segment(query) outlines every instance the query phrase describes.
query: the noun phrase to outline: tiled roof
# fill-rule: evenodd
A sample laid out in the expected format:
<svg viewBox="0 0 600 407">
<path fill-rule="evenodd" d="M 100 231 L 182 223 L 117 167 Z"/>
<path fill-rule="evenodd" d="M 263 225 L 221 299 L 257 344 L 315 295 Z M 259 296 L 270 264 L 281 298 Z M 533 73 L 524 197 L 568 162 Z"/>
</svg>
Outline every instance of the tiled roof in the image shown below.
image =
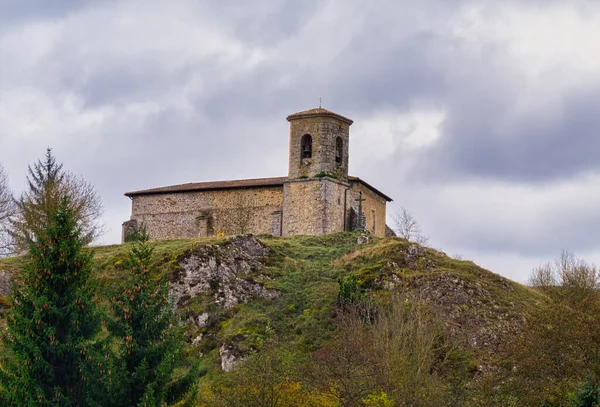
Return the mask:
<svg viewBox="0 0 600 407">
<path fill-rule="evenodd" d="M 316 108 L 290 114 L 287 118 L 288 122 L 289 121 L 296 119 L 308 118 L 312 117 L 327 116 L 336 118 L 351 125 L 353 122 L 352 120 L 343 116 L 323 108 Z"/>
<path fill-rule="evenodd" d="M 128 192 L 124 194 L 129 197 L 140 195 L 146 195 L 167 193 L 200 191 L 226 189 L 243 188 L 269 187 L 278 186 L 282 186 L 287 177 L 276 177 L 272 178 L 265 178 L 240 180 L 218 181 L 210 182 L 190 183 L 157 188 Z"/>
<path fill-rule="evenodd" d="M 125 193 L 125 196 L 131 197 L 135 196 L 171 193 L 176 193 L 230 189 L 256 188 L 267 187 L 282 187 L 284 183 L 289 178 L 285 177 L 274 177 L 272 178 L 246 179 L 242 180 L 219 181 L 182 184 L 130 192 Z M 360 178 L 350 176 L 348 181 L 361 183 L 388 201 L 392 201 L 392 199 Z"/>
</svg>

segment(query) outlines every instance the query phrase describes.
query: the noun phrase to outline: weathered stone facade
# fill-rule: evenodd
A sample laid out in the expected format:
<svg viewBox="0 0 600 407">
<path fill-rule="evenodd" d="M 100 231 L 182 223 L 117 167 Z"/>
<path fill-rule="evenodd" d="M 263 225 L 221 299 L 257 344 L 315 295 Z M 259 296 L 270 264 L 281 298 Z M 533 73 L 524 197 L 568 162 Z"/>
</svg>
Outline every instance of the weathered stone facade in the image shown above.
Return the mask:
<svg viewBox="0 0 600 407">
<path fill-rule="evenodd" d="M 348 175 L 348 160 L 349 126 L 348 122 L 332 117 L 310 117 L 290 120 L 290 135 L 289 168 L 288 176 L 290 179 L 311 178 L 319 174 L 331 174 L 341 181 L 347 181 Z M 310 135 L 312 139 L 312 150 L 310 158 L 304 158 L 302 149 L 301 140 L 304 135 Z M 342 144 L 340 159 L 336 161 L 337 143 L 338 136 Z"/>
<path fill-rule="evenodd" d="M 217 234 L 269 234 L 280 236 L 329 234 L 359 227 L 359 204 L 357 200 L 362 192 L 362 226 L 376 236 L 385 237 L 386 204 L 391 199 L 359 178 L 348 176 L 349 128 L 353 121 L 337 114 L 320 108 L 292 114 L 287 118 L 290 123 L 289 177 L 187 184 L 126 193 L 132 200 L 132 218 L 123 224 L 123 239 L 143 224 L 153 239 L 189 238 L 209 236 Z"/>
<path fill-rule="evenodd" d="M 364 228 L 374 235 L 380 237 L 384 237 L 386 234 L 386 199 L 361 183 L 352 183 L 352 188 L 348 191 L 347 198 L 347 207 L 352 209 L 355 213 L 358 213 L 358 199 L 360 195 L 359 193 L 362 192 L 362 199 L 365 199 L 362 203 L 362 211 L 364 215 Z"/>
<path fill-rule="evenodd" d="M 319 235 L 344 231 L 344 211 L 345 191 L 349 185 L 327 177 L 321 178 L 291 181 L 284 184 L 284 192 L 283 211 L 284 215 L 282 232 L 284 236 L 299 235 Z"/>
<path fill-rule="evenodd" d="M 163 239 L 205 237 L 221 233 L 229 235 L 250 233 L 257 234 L 272 234 L 272 213 L 281 210 L 283 199 L 283 192 L 281 188 L 273 187 L 247 189 L 232 189 L 178 193 L 169 193 L 154 195 L 143 195 L 134 197 L 132 201 L 132 219 L 136 220 L 139 225 L 144 224 L 152 238 Z"/>
</svg>

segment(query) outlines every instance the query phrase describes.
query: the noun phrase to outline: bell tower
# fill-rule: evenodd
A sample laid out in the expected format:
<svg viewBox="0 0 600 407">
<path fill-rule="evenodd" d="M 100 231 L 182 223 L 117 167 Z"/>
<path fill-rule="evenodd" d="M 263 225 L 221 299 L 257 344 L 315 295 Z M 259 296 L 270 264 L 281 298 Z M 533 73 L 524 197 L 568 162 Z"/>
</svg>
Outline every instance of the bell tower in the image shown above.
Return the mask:
<svg viewBox="0 0 600 407">
<path fill-rule="evenodd" d="M 344 182 L 348 180 L 348 159 L 349 129 L 353 121 L 343 116 L 322 108 L 316 108 L 288 115 L 287 119 L 290 123 L 289 171 L 288 176 L 289 180 L 329 176 Z"/>
<path fill-rule="evenodd" d="M 345 227 L 346 198 L 348 187 L 349 129 L 353 121 L 343 116 L 319 107 L 289 115 L 287 119 L 290 124 L 289 168 L 287 180 L 284 184 L 284 191 L 282 225 L 283 236 L 296 235 L 314 235 L 341 232 Z"/>
</svg>

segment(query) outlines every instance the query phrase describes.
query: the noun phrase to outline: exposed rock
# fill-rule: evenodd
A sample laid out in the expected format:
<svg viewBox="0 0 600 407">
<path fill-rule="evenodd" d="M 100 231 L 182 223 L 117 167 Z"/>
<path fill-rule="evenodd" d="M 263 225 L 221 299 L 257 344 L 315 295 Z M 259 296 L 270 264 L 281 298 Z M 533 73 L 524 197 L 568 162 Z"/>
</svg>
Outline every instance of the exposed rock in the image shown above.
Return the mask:
<svg viewBox="0 0 600 407">
<path fill-rule="evenodd" d="M 219 351 L 221 359 L 221 367 L 223 371 L 228 372 L 234 370 L 236 365 L 242 359 L 238 349 L 232 342 L 228 344 L 224 344 L 221 346 Z"/>
<path fill-rule="evenodd" d="M 264 261 L 270 250 L 255 238 L 251 236 L 235 236 L 226 244 L 219 246 L 200 246 L 179 261 L 179 270 L 171 276 L 171 287 L 178 303 L 191 299 L 199 295 L 204 295 L 208 294 L 214 297 L 216 303 L 228 309 L 240 303 L 247 303 L 250 299 L 257 298 L 275 299 L 278 295 L 274 289 L 267 288 L 261 283 L 257 282 L 254 278 L 265 278 L 257 272 L 264 266 Z"/>
<path fill-rule="evenodd" d="M 195 325 L 199 328 L 203 328 L 207 326 L 207 323 L 209 318 L 209 314 L 207 313 L 201 313 L 203 314 L 198 315 L 194 320 Z"/>
<path fill-rule="evenodd" d="M 193 347 L 197 347 L 201 344 L 200 343 L 203 338 L 203 334 L 201 334 L 192 339 L 191 346 Z"/>
<path fill-rule="evenodd" d="M 369 242 L 371 238 L 371 237 L 369 234 L 365 233 L 363 234 L 361 234 L 357 239 L 357 244 L 365 244 Z"/>
<path fill-rule="evenodd" d="M 490 353 L 498 352 L 508 338 L 522 331 L 525 318 L 514 308 L 514 304 L 501 304 L 495 299 L 481 282 L 466 280 L 457 275 L 447 274 L 439 274 L 434 276 L 423 274 L 411 279 L 407 285 L 423 300 L 435 304 L 436 308 L 445 314 L 447 332 L 456 340 L 463 340 L 475 349 L 485 349 Z M 510 282 L 505 283 L 510 287 Z"/>
<path fill-rule="evenodd" d="M 423 271 L 431 269 L 433 266 L 433 262 L 427 258 L 425 248 L 415 244 L 411 244 L 404 253 L 404 260 L 408 268 L 415 270 Z"/>
</svg>

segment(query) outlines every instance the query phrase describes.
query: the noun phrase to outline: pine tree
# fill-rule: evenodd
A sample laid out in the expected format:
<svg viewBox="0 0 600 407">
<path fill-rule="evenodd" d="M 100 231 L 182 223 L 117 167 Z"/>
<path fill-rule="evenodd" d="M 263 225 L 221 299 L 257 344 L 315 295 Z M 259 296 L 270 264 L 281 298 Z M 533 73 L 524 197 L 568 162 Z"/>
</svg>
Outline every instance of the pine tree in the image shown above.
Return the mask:
<svg viewBox="0 0 600 407">
<path fill-rule="evenodd" d="M 22 252 L 26 250 L 37 234 L 42 233 L 48 225 L 50 217 L 57 209 L 64 195 L 70 197 L 69 205 L 74 219 L 81 229 L 80 238 L 87 245 L 101 233 L 101 228 L 96 224 L 102 213 L 102 205 L 101 200 L 92 186 L 82 179 L 64 171 L 62 164 L 57 163 L 49 147 L 46 152 L 44 161 L 38 160 L 33 166 L 29 166 L 27 180 L 28 186 L 27 191 L 22 194 L 16 202 L 16 216 L 12 221 L 10 232 L 16 252 Z"/>
<path fill-rule="evenodd" d="M 179 331 L 175 319 L 174 306 L 170 300 L 168 280 L 158 278 L 156 269 L 152 260 L 153 247 L 148 243 L 148 234 L 141 229 L 139 240 L 133 243 L 125 267 L 130 274 L 119 291 L 113 295 L 110 301 L 115 320 L 110 332 L 124 344 L 122 359 L 125 379 L 121 382 L 123 386 L 122 406 L 161 406 L 165 403 L 179 400 L 187 394 L 197 375 L 196 369 L 191 369 L 187 374 L 175 379 L 174 374 L 176 368 L 182 365 L 182 353 L 185 340 Z"/>
<path fill-rule="evenodd" d="M 56 210 L 50 213 L 47 227 L 43 230 L 37 230 L 29 248 L 31 261 L 24 271 L 22 287 L 14 287 L 11 297 L 12 306 L 6 318 L 7 328 L 2 340 L 8 352 L 1 356 L 0 377 L 2 397 L 8 406 L 94 406 L 107 405 L 104 383 L 111 380 L 112 373 L 107 355 L 102 353 L 102 344 L 98 339 L 101 323 L 100 315 L 93 301 L 93 293 L 88 283 L 92 267 L 92 252 L 82 250 L 81 230 L 74 218 L 69 199 L 63 197 Z"/>
<path fill-rule="evenodd" d="M 600 388 L 597 388 L 589 378 L 580 386 L 580 387 L 573 397 L 573 407 L 597 407 L 600 403 Z"/>
</svg>

